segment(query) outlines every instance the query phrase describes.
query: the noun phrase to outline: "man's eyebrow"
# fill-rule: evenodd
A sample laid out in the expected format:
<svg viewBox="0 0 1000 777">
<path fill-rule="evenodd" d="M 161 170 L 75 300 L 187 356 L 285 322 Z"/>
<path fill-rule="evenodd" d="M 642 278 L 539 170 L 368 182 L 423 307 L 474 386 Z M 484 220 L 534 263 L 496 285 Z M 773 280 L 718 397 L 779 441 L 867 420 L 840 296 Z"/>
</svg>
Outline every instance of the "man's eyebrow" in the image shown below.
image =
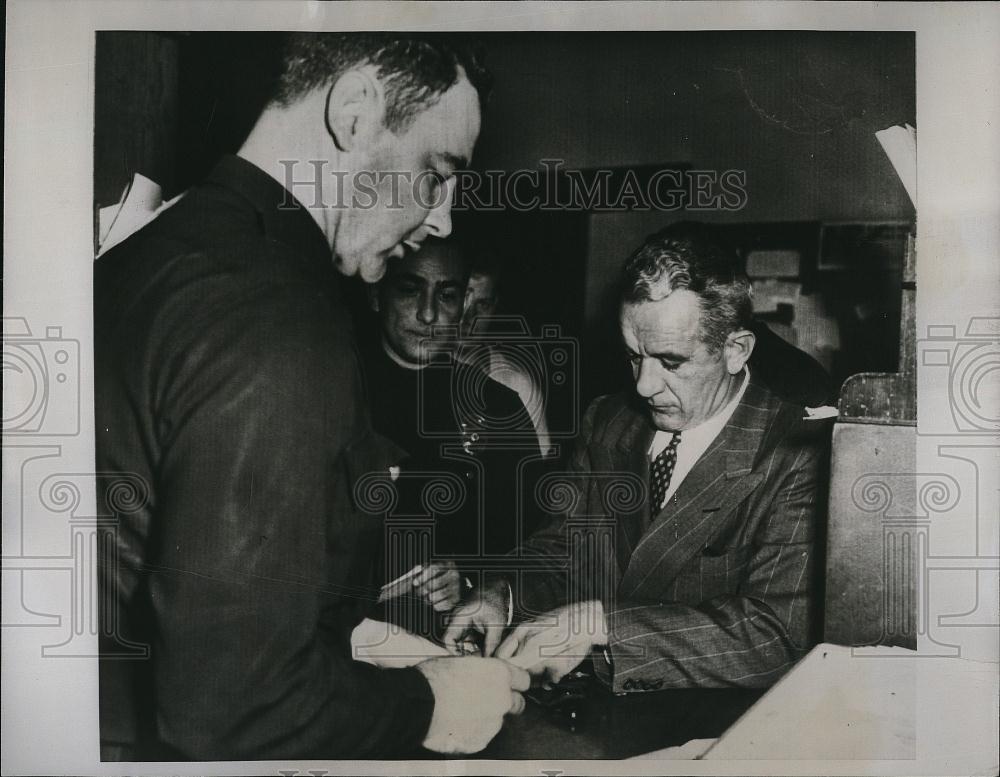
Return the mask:
<svg viewBox="0 0 1000 777">
<path fill-rule="evenodd" d="M 398 272 L 393 276 L 393 280 L 397 282 L 401 281 L 405 282 L 421 284 L 426 284 L 426 279 L 419 275 L 409 272 Z"/>
<path fill-rule="evenodd" d="M 649 353 L 649 356 L 659 359 L 664 359 L 669 361 L 682 362 L 686 361 L 691 357 L 668 350 L 666 351 Z"/>
</svg>

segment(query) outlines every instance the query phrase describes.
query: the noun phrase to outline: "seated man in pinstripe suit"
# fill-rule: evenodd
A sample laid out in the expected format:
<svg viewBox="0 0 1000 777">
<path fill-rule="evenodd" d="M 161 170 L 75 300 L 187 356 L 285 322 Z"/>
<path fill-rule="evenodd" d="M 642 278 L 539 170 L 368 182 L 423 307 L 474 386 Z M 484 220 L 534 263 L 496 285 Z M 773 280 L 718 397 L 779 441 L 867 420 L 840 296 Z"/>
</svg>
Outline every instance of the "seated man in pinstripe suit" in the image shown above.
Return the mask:
<svg viewBox="0 0 1000 777">
<path fill-rule="evenodd" d="M 486 654 L 506 658 L 549 680 L 557 680 L 591 655 L 597 675 L 617 692 L 691 686 L 770 686 L 813 644 L 817 617 L 815 576 L 821 564 L 818 554 L 829 427 L 821 421 L 811 421 L 803 408 L 780 399 L 746 366 L 754 346 L 750 285 L 735 256 L 713 241 L 705 227 L 681 226 L 654 235 L 628 259 L 623 272 L 620 325 L 635 383 L 634 392 L 597 398 L 587 411 L 578 444 L 558 487 L 571 495 L 558 514 L 519 549 L 521 573 L 496 578 L 454 612 L 446 639 L 456 644 L 473 630 L 484 633 Z M 515 610 L 524 621 L 501 639 Z"/>
</svg>

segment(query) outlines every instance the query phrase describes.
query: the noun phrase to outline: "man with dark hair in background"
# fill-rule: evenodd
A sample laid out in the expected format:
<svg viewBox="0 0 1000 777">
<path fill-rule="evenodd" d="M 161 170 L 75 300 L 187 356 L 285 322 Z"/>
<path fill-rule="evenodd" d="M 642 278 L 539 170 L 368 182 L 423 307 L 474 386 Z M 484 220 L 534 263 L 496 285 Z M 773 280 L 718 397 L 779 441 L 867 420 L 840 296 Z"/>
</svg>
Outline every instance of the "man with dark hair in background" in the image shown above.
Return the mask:
<svg viewBox="0 0 1000 777">
<path fill-rule="evenodd" d="M 634 379 L 634 391 L 596 399 L 585 415 L 580 438 L 560 488 L 572 488 L 574 497 L 561 500 L 570 506 L 517 550 L 536 563 L 545 559 L 551 572 L 522 579 L 499 576 L 454 612 L 445 640 L 455 647 L 469 630 L 483 632 L 488 651 L 556 681 L 593 653 L 594 670 L 616 692 L 704 686 L 767 687 L 783 674 L 813 644 L 817 622 L 816 586 L 828 428 L 823 422 L 810 420 L 802 406 L 782 400 L 748 366 L 755 344 L 749 283 L 734 254 L 710 239 L 710 230 L 671 228 L 645 241 L 624 266 L 619 324 Z M 526 620 L 500 641 L 512 603 Z M 592 526 L 594 541 L 579 540 L 584 521 Z M 610 508 L 613 536 L 605 538 Z"/>
<path fill-rule="evenodd" d="M 448 235 L 454 172 L 471 158 L 489 79 L 476 53 L 453 39 L 386 34 L 296 34 L 291 39 L 281 85 L 236 156 L 224 158 L 201 187 L 98 260 L 95 272 L 97 470 L 138 474 L 150 489 L 147 504 L 104 531 L 99 582 L 102 600 L 101 724 L 102 757 L 109 760 L 387 757 L 423 746 L 438 751 L 477 752 L 498 732 L 505 714 L 521 710 L 528 676 L 498 660 L 436 659 L 411 668 L 381 669 L 352 660 L 351 633 L 378 597 L 382 521 L 361 511 L 357 486 L 366 475 L 390 473 L 398 451 L 372 430 L 349 319 L 339 294 L 341 274 L 377 282 L 389 261 L 415 252 L 427 237 Z M 115 661 L 115 646 L 123 641 L 150 645 L 147 661 Z M 98 491 L 101 514 L 114 515 L 108 492 Z"/>
</svg>

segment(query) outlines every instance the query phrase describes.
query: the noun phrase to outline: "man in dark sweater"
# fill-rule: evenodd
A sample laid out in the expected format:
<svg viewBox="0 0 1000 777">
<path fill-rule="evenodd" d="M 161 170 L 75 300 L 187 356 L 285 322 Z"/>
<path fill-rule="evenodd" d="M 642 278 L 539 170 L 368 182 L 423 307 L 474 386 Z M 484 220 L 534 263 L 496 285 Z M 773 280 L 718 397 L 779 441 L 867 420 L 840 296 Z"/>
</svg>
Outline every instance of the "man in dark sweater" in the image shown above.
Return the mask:
<svg viewBox="0 0 1000 777">
<path fill-rule="evenodd" d="M 520 711 L 529 678 L 499 660 L 436 658 L 408 668 L 382 669 L 353 660 L 351 637 L 379 596 L 382 522 L 359 505 L 359 484 L 398 465 L 395 446 L 372 430 L 349 317 L 339 291 L 341 274 L 377 282 L 390 258 L 413 253 L 428 236 L 449 234 L 454 171 L 467 163 L 478 135 L 486 74 L 474 53 L 451 40 L 387 34 L 355 35 L 294 35 L 277 95 L 263 112 L 242 148 L 168 211 L 98 260 L 95 272 L 95 375 L 97 471 L 142 479 L 149 499 L 123 508 L 112 477 L 102 478 L 97 495 L 100 514 L 108 517 L 99 540 L 101 613 L 101 741 L 104 760 L 230 760 L 388 757 L 425 747 L 442 752 L 476 752 L 497 733 L 507 712 Z M 148 661 L 125 660 L 138 646 L 148 646 Z M 476 705 L 464 703 L 476 687 Z"/>
</svg>

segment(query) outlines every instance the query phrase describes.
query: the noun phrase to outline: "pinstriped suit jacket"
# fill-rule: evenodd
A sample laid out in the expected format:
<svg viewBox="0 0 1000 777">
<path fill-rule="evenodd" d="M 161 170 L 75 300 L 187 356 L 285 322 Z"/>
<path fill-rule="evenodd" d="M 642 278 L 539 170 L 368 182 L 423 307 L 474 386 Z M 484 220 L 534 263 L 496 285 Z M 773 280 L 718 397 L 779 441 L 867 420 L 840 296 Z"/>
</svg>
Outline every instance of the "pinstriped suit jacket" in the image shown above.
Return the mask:
<svg viewBox="0 0 1000 777">
<path fill-rule="evenodd" d="M 809 649 L 818 612 L 813 572 L 822 567 L 815 548 L 823 510 L 829 423 L 803 420 L 804 408 L 784 402 L 753 379 L 732 417 L 662 510 L 650 516 L 647 494 L 649 478 L 648 450 L 655 430 L 644 412 L 632 406 L 625 394 L 598 398 L 588 409 L 566 479 L 572 484 L 573 504 L 527 540 L 521 553 L 549 567 L 547 573 L 522 573 L 518 601 L 523 614 L 537 614 L 574 599 L 601 597 L 610 628 L 609 661 L 595 653 L 596 672 L 617 692 L 675 687 L 739 686 L 758 687 L 770 685 Z"/>
</svg>

